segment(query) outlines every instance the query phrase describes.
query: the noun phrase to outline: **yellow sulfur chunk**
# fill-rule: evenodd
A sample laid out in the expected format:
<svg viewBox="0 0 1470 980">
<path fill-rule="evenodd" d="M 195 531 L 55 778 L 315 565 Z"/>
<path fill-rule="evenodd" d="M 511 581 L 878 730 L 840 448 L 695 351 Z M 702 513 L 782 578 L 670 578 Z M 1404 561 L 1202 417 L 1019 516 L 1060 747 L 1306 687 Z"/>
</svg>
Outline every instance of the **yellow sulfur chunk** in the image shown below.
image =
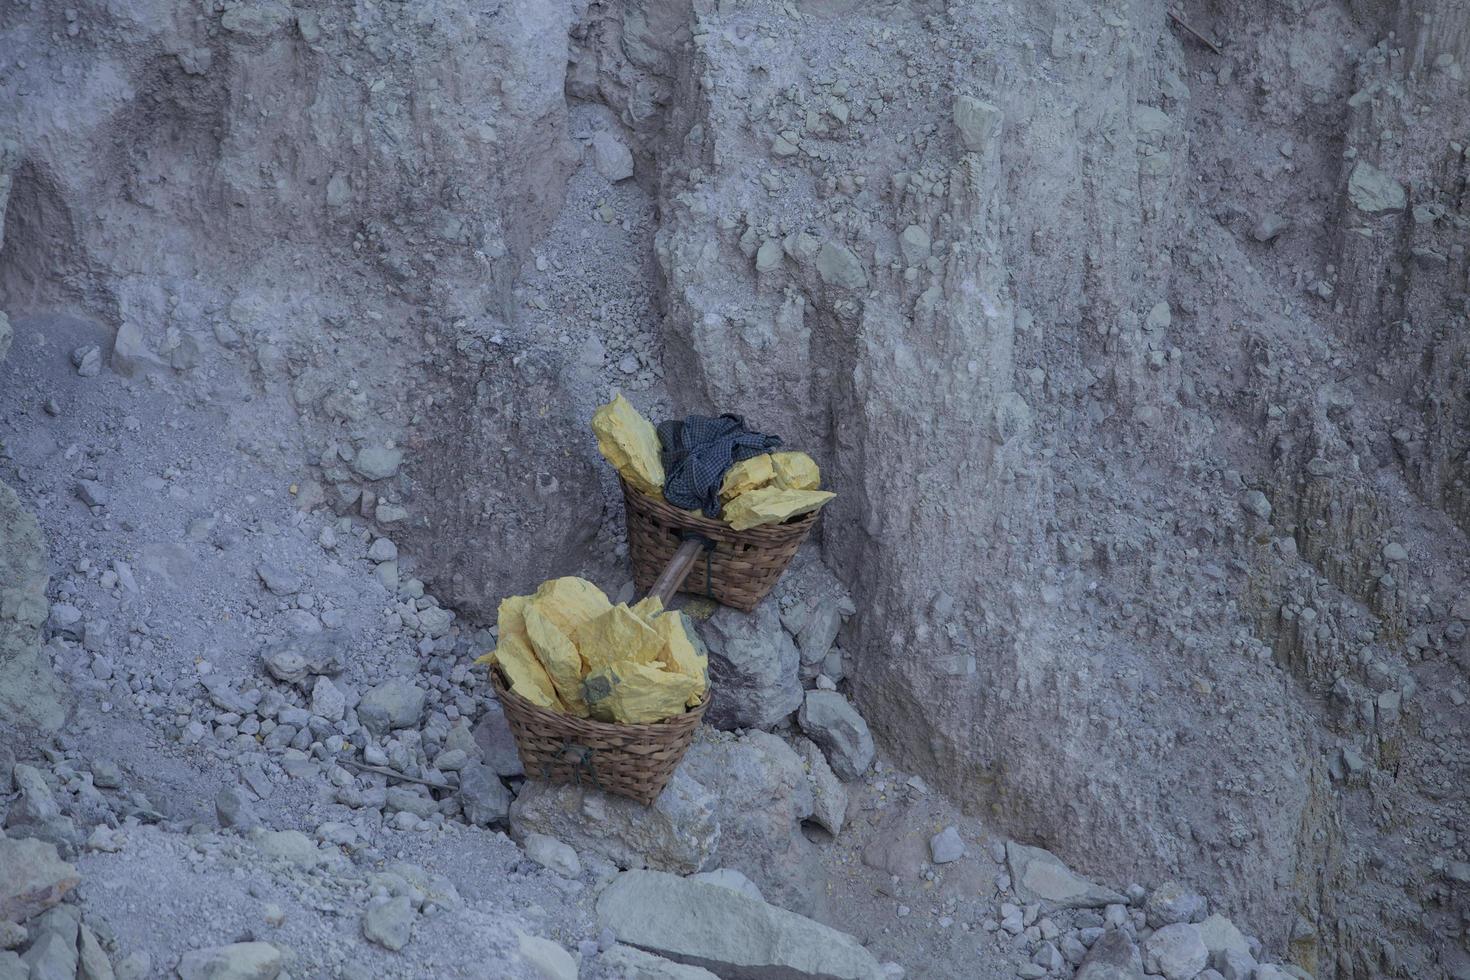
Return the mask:
<svg viewBox="0 0 1470 980">
<path fill-rule="evenodd" d="M 583 660 L 573 643 L 539 608 L 539 603 L 533 602 L 524 607 L 524 620 L 531 647 L 568 712 L 579 717 L 587 717 L 588 711 L 581 693 L 581 682 L 583 674 Z"/>
<path fill-rule="evenodd" d="M 539 587 L 532 599 L 537 608 L 564 634 L 570 639 L 577 627 L 611 609 L 611 604 L 605 594 L 592 583 L 577 577 L 568 576 L 547 581 Z"/>
<path fill-rule="evenodd" d="M 815 461 L 807 453 L 789 451 L 770 454 L 775 476 L 775 483 L 779 488 L 789 490 L 818 490 L 820 486 L 820 471 Z"/>
<path fill-rule="evenodd" d="M 662 601 L 656 596 L 650 595 L 634 604 L 631 608 L 632 612 L 650 626 L 654 625 L 654 619 L 664 611 Z"/>
<path fill-rule="evenodd" d="M 529 645 L 524 620 L 524 611 L 531 598 L 527 596 L 509 596 L 502 600 L 498 608 L 497 617 L 497 640 L 502 643 L 508 638 L 517 638 Z"/>
<path fill-rule="evenodd" d="M 598 408 L 593 415 L 592 424 L 600 452 L 619 472 L 630 485 L 647 494 L 660 497 L 665 477 L 660 455 L 661 445 L 654 427 L 619 393 L 611 402 Z"/>
<path fill-rule="evenodd" d="M 511 685 L 511 690 L 532 703 L 542 707 L 560 711 L 564 709 L 556 694 L 551 680 L 533 651 L 529 643 L 517 636 L 502 636 L 494 654 L 494 664 L 498 665 Z"/>
<path fill-rule="evenodd" d="M 660 666 L 625 662 L 594 671 L 585 681 L 584 692 L 594 718 L 625 724 L 650 724 L 682 713 L 700 683 L 697 678 L 664 670 Z"/>
<path fill-rule="evenodd" d="M 687 706 L 692 707 L 701 700 L 708 686 L 708 661 L 706 656 L 700 654 L 689 639 L 681 616 L 676 613 L 667 613 L 656 618 L 652 624 L 665 643 L 659 652 L 659 661 L 666 670 L 694 678 L 699 682 L 687 701 Z"/>
<path fill-rule="evenodd" d="M 771 454 L 761 454 L 734 464 L 726 471 L 720 490 L 720 498 L 722 502 L 727 502 L 743 493 L 772 484 L 776 477 Z"/>
<path fill-rule="evenodd" d="M 836 495 L 825 491 L 786 490 L 775 488 L 762 488 L 744 493 L 724 506 L 722 516 L 734 530 L 743 530 L 758 526 L 780 523 L 792 517 L 816 510 Z"/>
<path fill-rule="evenodd" d="M 662 645 L 661 637 L 629 609 L 626 604 L 619 604 L 607 612 L 581 625 L 575 632 L 573 639 L 589 671 L 596 671 L 616 663 L 629 662 L 645 664 L 655 660 Z"/>
</svg>

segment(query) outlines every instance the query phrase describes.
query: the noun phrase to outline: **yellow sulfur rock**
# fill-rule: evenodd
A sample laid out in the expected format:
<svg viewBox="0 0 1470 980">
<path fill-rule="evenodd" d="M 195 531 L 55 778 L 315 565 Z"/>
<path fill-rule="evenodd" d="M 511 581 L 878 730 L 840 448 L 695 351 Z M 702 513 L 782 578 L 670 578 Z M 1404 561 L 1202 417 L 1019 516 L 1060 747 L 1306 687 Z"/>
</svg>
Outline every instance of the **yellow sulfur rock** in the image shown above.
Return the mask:
<svg viewBox="0 0 1470 980">
<path fill-rule="evenodd" d="M 657 617 L 652 624 L 665 643 L 659 653 L 659 661 L 666 670 L 695 678 L 699 682 L 687 701 L 687 706 L 692 707 L 699 703 L 708 687 L 708 661 L 706 656 L 700 654 L 689 639 L 681 616 L 676 613 L 667 613 Z"/>
<path fill-rule="evenodd" d="M 585 697 L 594 717 L 623 724 L 649 724 L 682 713 L 700 685 L 698 678 L 665 670 L 659 665 L 622 662 L 593 671 L 584 682 Z"/>
<path fill-rule="evenodd" d="M 655 617 L 659 616 L 664 611 L 662 601 L 656 596 L 650 595 L 639 601 L 631 607 L 631 611 L 646 623 L 652 626 Z"/>
<path fill-rule="evenodd" d="M 761 454 L 734 464 L 726 471 L 720 490 L 720 498 L 722 502 L 727 502 L 743 493 L 770 485 L 776 477 L 771 454 Z"/>
<path fill-rule="evenodd" d="M 541 609 L 539 602 L 532 602 L 525 607 L 524 620 L 531 646 L 550 679 L 555 690 L 569 713 L 586 718 L 588 710 L 581 692 L 581 682 L 584 672 L 583 660 L 574 644 Z"/>
<path fill-rule="evenodd" d="M 504 643 L 507 638 L 518 638 L 529 645 L 529 641 L 524 622 L 524 610 L 531 600 L 529 596 L 510 596 L 502 600 L 498 608 L 497 617 L 497 641 Z"/>
<path fill-rule="evenodd" d="M 646 665 L 655 660 L 663 644 L 662 638 L 624 604 L 619 604 L 607 612 L 583 624 L 575 631 L 573 639 L 589 670 L 594 672 L 613 664 L 627 661 Z"/>
<path fill-rule="evenodd" d="M 775 476 L 775 484 L 782 489 L 814 491 L 820 489 L 820 471 L 815 461 L 807 453 L 789 451 L 770 454 Z"/>
<path fill-rule="evenodd" d="M 569 639 L 580 625 L 611 609 L 611 603 L 603 592 L 589 581 L 576 577 L 568 576 L 547 581 L 539 587 L 532 599 L 539 610 Z"/>
<path fill-rule="evenodd" d="M 780 523 L 792 517 L 816 510 L 836 495 L 825 491 L 786 490 L 777 488 L 764 488 L 746 492 L 725 505 L 722 515 L 734 530 L 743 530 L 758 526 Z"/>
<path fill-rule="evenodd" d="M 502 635 L 493 656 L 493 663 L 500 667 L 514 692 L 536 705 L 560 711 L 565 710 L 557 696 L 553 683 L 533 651 L 529 643 L 517 636 L 507 636 Z"/>
<path fill-rule="evenodd" d="M 633 487 L 653 496 L 661 496 L 665 476 L 660 456 L 661 445 L 654 427 L 619 393 L 611 402 L 598 408 L 593 415 L 592 427 L 596 435 L 600 452 Z"/>
</svg>

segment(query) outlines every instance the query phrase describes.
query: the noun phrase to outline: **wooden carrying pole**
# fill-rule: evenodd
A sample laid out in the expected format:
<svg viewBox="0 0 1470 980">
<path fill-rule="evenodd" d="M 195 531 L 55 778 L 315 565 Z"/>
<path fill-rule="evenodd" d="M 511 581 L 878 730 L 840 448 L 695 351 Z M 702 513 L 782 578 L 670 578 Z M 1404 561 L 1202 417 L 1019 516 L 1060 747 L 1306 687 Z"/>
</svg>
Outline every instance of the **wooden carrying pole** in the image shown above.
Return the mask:
<svg viewBox="0 0 1470 980">
<path fill-rule="evenodd" d="M 666 609 L 683 584 L 701 554 L 711 544 L 703 537 L 691 537 L 682 543 L 656 579 L 649 593 L 650 597 L 657 597 Z"/>
</svg>

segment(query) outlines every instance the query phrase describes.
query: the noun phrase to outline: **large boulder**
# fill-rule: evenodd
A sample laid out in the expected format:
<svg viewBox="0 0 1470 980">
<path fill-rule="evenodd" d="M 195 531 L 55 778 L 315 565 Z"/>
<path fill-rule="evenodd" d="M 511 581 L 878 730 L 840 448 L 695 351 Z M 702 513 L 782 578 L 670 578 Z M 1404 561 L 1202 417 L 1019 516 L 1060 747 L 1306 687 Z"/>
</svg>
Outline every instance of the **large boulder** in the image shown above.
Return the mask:
<svg viewBox="0 0 1470 980">
<path fill-rule="evenodd" d="M 596 908 L 600 926 L 612 930 L 619 940 L 677 961 L 707 968 L 721 977 L 760 980 L 764 978 L 811 978 L 823 980 L 878 980 L 885 975 L 876 959 L 852 937 L 789 911 L 756 900 L 733 889 L 652 871 L 631 871 L 619 876 L 599 897 Z"/>
<path fill-rule="evenodd" d="M 720 834 L 716 795 L 681 767 L 650 807 L 585 785 L 528 781 L 510 807 L 510 835 L 519 842 L 536 832 L 564 842 L 580 853 L 600 856 L 622 868 L 648 868 L 689 874 L 710 866 Z"/>
<path fill-rule="evenodd" d="M 1012 842 L 1006 842 L 1006 855 L 1014 888 L 1019 898 L 1025 903 L 1046 902 L 1059 907 L 1076 908 L 1092 908 L 1127 902 L 1125 897 L 1075 873 L 1068 866 L 1049 851 Z"/>
<path fill-rule="evenodd" d="M 1109 930 L 1095 941 L 1075 976 L 1073 980 L 1145 980 L 1141 957 L 1136 946 L 1127 933 L 1119 930 Z"/>
<path fill-rule="evenodd" d="M 0 721 L 47 730 L 59 729 L 66 719 L 65 693 L 41 650 L 40 632 L 50 613 L 45 591 L 49 578 L 44 541 L 38 524 L 10 487 L 0 482 Z"/>
<path fill-rule="evenodd" d="M 686 874 L 718 867 L 734 868 L 750 878 L 774 903 L 806 913 L 819 912 L 823 895 L 815 850 L 800 832 L 801 822 L 814 814 L 811 784 L 800 757 L 782 738 L 756 731 L 741 737 L 703 731 L 664 790 L 650 807 L 586 786 L 528 781 L 510 808 L 510 835 L 522 843 L 534 834 L 544 834 L 566 843 L 580 853 L 600 856 L 623 869 L 651 869 Z"/>
<path fill-rule="evenodd" d="M 1163 975 L 1168 980 L 1192 980 L 1208 963 L 1209 953 L 1197 927 L 1188 923 L 1175 923 L 1159 929 L 1152 933 L 1144 943 L 1145 965 L 1149 972 Z"/>
<path fill-rule="evenodd" d="M 0 922 L 23 922 L 57 903 L 80 882 L 80 877 L 73 866 L 61 860 L 54 844 L 32 839 L 11 839 L 0 837 Z"/>
<path fill-rule="evenodd" d="M 799 679 L 800 656 L 795 643 L 782 627 L 775 602 L 764 602 L 748 615 L 723 607 L 711 615 L 700 633 L 708 652 L 714 698 L 706 714 L 706 721 L 721 729 L 751 728 L 768 729 L 800 707 L 803 689 Z"/>
<path fill-rule="evenodd" d="M 874 743 L 866 722 L 846 698 L 836 691 L 813 690 L 806 693 L 798 718 L 802 730 L 825 752 L 833 770 L 840 779 L 850 781 L 861 777 L 872 763 L 875 753 Z"/>
<path fill-rule="evenodd" d="M 244 942 L 196 950 L 184 954 L 177 969 L 180 980 L 274 980 L 281 972 L 282 954 L 275 946 L 263 942 Z"/>
<path fill-rule="evenodd" d="M 714 865 L 739 870 L 759 886 L 767 900 L 806 915 L 819 914 L 825 893 L 821 886 L 822 877 L 815 848 L 800 831 L 801 822 L 814 814 L 814 795 L 801 757 L 783 739 L 765 732 L 751 732 L 740 738 L 712 733 L 693 744 L 680 768 L 715 794 L 719 834 L 712 857 Z"/>
</svg>

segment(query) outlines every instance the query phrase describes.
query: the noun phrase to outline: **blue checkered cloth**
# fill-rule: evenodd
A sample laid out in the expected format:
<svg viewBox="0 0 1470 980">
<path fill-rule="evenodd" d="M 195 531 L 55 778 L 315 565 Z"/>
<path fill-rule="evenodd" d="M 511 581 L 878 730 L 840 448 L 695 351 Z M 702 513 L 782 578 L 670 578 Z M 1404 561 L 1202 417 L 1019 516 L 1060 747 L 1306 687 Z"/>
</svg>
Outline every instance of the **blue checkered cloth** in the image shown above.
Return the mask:
<svg viewBox="0 0 1470 980">
<path fill-rule="evenodd" d="M 734 464 L 777 448 L 783 443 L 780 437 L 755 432 L 747 428 L 742 418 L 730 413 L 716 417 L 691 415 L 681 421 L 671 420 L 660 423 L 657 430 L 661 445 L 661 458 L 665 471 L 664 496 L 669 503 L 682 509 L 700 509 L 709 518 L 718 518 L 722 509 L 719 493 L 726 471 Z"/>
</svg>

